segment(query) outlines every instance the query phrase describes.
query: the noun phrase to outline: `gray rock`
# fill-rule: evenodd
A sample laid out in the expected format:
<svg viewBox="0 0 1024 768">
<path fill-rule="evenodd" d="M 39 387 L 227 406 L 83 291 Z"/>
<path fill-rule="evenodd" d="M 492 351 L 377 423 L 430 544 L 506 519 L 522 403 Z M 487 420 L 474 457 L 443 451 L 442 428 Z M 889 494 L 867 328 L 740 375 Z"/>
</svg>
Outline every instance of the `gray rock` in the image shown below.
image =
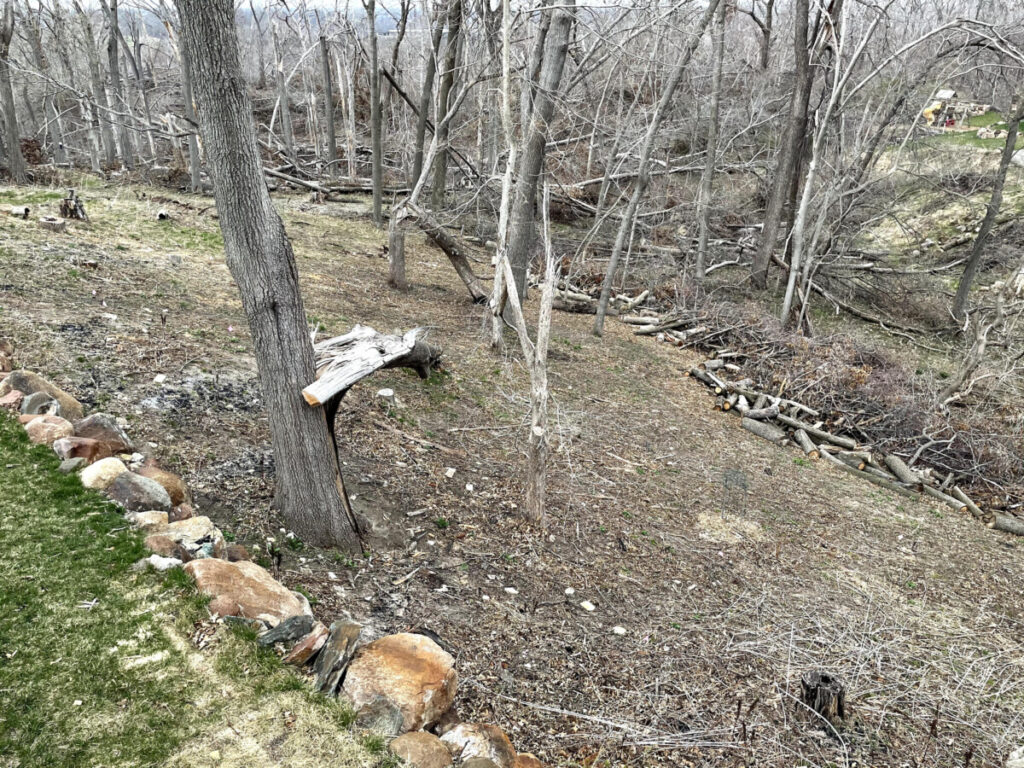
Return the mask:
<svg viewBox="0 0 1024 768">
<path fill-rule="evenodd" d="M 87 460 L 81 457 L 75 457 L 62 461 L 59 466 L 58 471 L 64 474 L 72 474 L 87 466 Z"/>
<path fill-rule="evenodd" d="M 392 738 L 403 732 L 404 716 L 398 706 L 383 696 L 378 696 L 360 708 L 356 715 L 355 724 L 356 728 L 364 731 L 368 731 Z"/>
<path fill-rule="evenodd" d="M 131 453 L 134 449 L 133 444 L 126 433 L 112 416 L 102 413 L 96 413 L 74 423 L 76 436 L 94 439 L 105 445 L 113 455 L 125 453 Z"/>
<path fill-rule="evenodd" d="M 314 668 L 315 678 L 314 689 L 329 695 L 334 695 L 337 691 L 343 675 L 355 653 L 362 628 L 360 624 L 349 618 L 345 618 L 332 623 L 327 641 L 318 656 Z"/>
<path fill-rule="evenodd" d="M 40 391 L 27 395 L 22 402 L 21 409 L 21 414 L 49 414 L 57 416 L 61 416 L 61 410 L 59 402 L 45 392 Z"/>
<path fill-rule="evenodd" d="M 131 472 L 124 472 L 117 477 L 106 490 L 108 497 L 129 511 L 145 511 L 154 510 L 169 511 L 172 507 L 171 500 L 166 490 L 156 481 L 143 477 Z"/>
<path fill-rule="evenodd" d="M 269 631 L 261 635 L 257 641 L 260 646 L 267 647 L 272 647 L 274 643 L 296 641 L 311 632 L 314 621 L 312 615 L 304 614 L 288 618 Z"/>
</svg>

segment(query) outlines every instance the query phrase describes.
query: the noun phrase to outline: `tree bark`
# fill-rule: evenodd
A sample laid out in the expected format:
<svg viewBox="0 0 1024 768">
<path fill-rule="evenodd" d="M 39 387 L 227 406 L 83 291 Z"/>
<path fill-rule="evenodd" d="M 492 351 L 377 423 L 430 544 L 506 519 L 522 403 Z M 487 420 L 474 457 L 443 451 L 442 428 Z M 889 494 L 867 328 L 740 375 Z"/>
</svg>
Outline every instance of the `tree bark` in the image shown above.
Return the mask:
<svg viewBox="0 0 1024 768">
<path fill-rule="evenodd" d="M 299 537 L 315 545 L 338 546 L 353 552 L 361 548 L 357 523 L 348 501 L 324 410 L 308 406 L 300 393 L 315 377 L 314 353 L 299 288 L 298 274 L 291 246 L 263 179 L 250 102 L 241 73 L 232 0 L 174 0 L 181 20 L 181 38 L 194 85 L 198 114 L 213 183 L 228 266 L 239 288 L 251 332 L 261 387 L 269 421 L 276 471 L 276 503 L 286 522 Z"/>
<path fill-rule="evenodd" d="M 751 280 L 753 287 L 764 290 L 767 286 L 767 276 L 771 257 L 778 237 L 783 209 L 800 152 L 803 145 L 809 98 L 812 81 L 808 43 L 809 0 L 796 0 L 794 34 L 795 81 L 790 103 L 790 112 L 773 180 L 773 184 L 764 218 L 761 240 L 753 262 Z"/>
<path fill-rule="evenodd" d="M 440 51 L 440 46 L 445 23 L 445 13 L 441 11 L 435 23 L 431 40 L 431 46 L 424 67 L 424 78 L 420 98 L 411 180 L 411 184 L 415 186 L 419 179 L 422 171 L 426 132 L 432 98 L 433 84 L 436 72 L 436 64 Z"/>
<path fill-rule="evenodd" d="M 988 241 L 1002 205 L 1004 188 L 1008 170 L 1015 153 L 1020 123 L 1024 117 L 1024 90 L 1017 96 L 1018 108 L 1009 120 L 1006 140 L 997 174 L 993 184 L 992 194 L 982 223 L 960 281 L 953 305 L 953 314 L 960 322 L 966 317 L 969 301 L 970 291 Z"/>
<path fill-rule="evenodd" d="M 319 40 L 321 59 L 321 74 L 324 93 L 324 120 L 325 124 L 326 158 L 328 169 L 328 175 L 333 176 L 337 174 L 337 154 L 334 117 L 334 109 L 335 105 L 331 69 L 329 44 L 326 37 L 321 35 Z"/>
<path fill-rule="evenodd" d="M 575 0 L 560 0 L 550 11 L 551 17 L 544 43 L 543 55 L 529 122 L 523 126 L 526 134 L 513 195 L 509 232 L 508 257 L 514 278 L 514 287 L 521 302 L 525 299 L 527 274 L 535 235 L 534 228 L 537 186 L 544 160 L 549 126 L 554 113 L 555 97 L 558 92 L 568 48 L 570 33 L 574 19 Z"/>
<path fill-rule="evenodd" d="M 27 172 L 20 145 L 20 135 L 8 59 L 13 35 L 15 19 L 12 0 L 6 0 L 0 19 L 0 95 L 2 99 L 5 130 L 5 138 L 8 150 L 8 164 L 10 175 L 16 184 L 23 184 L 27 182 Z"/>
<path fill-rule="evenodd" d="M 711 100 L 707 140 L 705 167 L 702 175 L 698 200 L 699 220 L 698 246 L 695 269 L 695 278 L 699 284 L 704 280 L 708 253 L 710 230 L 712 185 L 718 156 L 718 146 L 720 115 L 720 103 L 724 58 L 726 11 L 726 4 L 722 1 L 717 9 L 713 34 L 713 67 L 711 89 Z"/>
<path fill-rule="evenodd" d="M 438 149 L 434 159 L 431 205 L 434 211 L 440 211 L 444 205 L 448 158 L 447 144 L 449 139 L 451 121 L 442 121 L 442 117 L 448 114 L 450 95 L 454 84 L 461 33 L 463 6 L 462 0 L 453 0 L 448 15 L 448 33 L 437 104 L 438 125 L 435 130 Z"/>
</svg>

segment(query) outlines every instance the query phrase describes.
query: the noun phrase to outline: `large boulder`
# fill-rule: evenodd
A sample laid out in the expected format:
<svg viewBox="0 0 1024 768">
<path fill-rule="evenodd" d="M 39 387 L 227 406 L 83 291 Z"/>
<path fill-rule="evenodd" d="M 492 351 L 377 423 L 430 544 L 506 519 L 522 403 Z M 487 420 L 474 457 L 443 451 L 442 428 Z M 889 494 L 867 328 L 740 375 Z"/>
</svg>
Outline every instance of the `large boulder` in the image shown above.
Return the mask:
<svg viewBox="0 0 1024 768">
<path fill-rule="evenodd" d="M 158 510 L 169 511 L 173 506 L 166 490 L 160 484 L 155 481 L 131 472 L 126 472 L 119 475 L 106 489 L 106 493 L 111 500 L 130 511 Z"/>
<path fill-rule="evenodd" d="M 118 424 L 115 418 L 107 414 L 97 413 L 75 422 L 75 434 L 80 437 L 94 439 L 106 445 L 111 454 L 131 453 L 134 449 L 132 442 L 126 433 Z"/>
<path fill-rule="evenodd" d="M 420 634 L 402 633 L 383 637 L 359 649 L 349 666 L 342 688 L 351 700 L 356 711 L 380 697 L 386 698 L 395 704 L 403 715 L 403 732 L 423 729 L 433 725 L 451 705 L 455 696 L 457 681 L 453 658 L 431 639 Z"/>
<path fill-rule="evenodd" d="M 509 739 L 501 729 L 496 726 L 488 724 L 461 723 L 443 735 L 441 739 L 455 758 L 464 763 L 473 758 L 482 758 L 493 761 L 499 768 L 513 768 L 517 754 Z"/>
<path fill-rule="evenodd" d="M 38 374 L 25 370 L 11 372 L 0 384 L 0 398 L 13 390 L 19 390 L 27 396 L 39 392 L 44 392 L 57 401 L 60 405 L 63 417 L 72 421 L 76 421 L 83 418 L 83 407 L 75 398 L 57 387 Z"/>
<path fill-rule="evenodd" d="M 26 414 L 51 414 L 57 416 L 61 416 L 60 403 L 46 392 L 37 392 L 24 397 L 21 406 L 21 413 Z"/>
<path fill-rule="evenodd" d="M 195 579 L 196 586 L 201 593 L 213 597 L 227 612 L 220 615 L 237 615 L 245 618 L 260 619 L 274 625 L 288 618 L 304 613 L 304 606 L 293 593 L 274 579 L 265 569 L 254 563 L 247 561 L 232 563 L 223 560 L 206 558 L 194 560 L 184 565 L 185 571 Z"/>
<path fill-rule="evenodd" d="M 101 459 L 110 457 L 111 455 L 107 447 L 94 439 L 71 436 L 57 440 L 53 444 L 53 449 L 61 459 L 82 458 L 88 463 L 93 463 Z"/>
<path fill-rule="evenodd" d="M 412 768 L 449 768 L 452 764 L 452 758 L 447 748 L 438 737 L 426 732 L 419 731 L 406 733 L 393 740 L 389 746 L 391 752 L 401 759 Z"/>
<path fill-rule="evenodd" d="M 6 410 L 13 413 L 21 413 L 21 406 L 24 400 L 25 396 L 20 390 L 13 390 L 0 397 L 0 409 Z"/>
<path fill-rule="evenodd" d="M 100 491 L 105 490 L 122 474 L 129 471 L 123 462 L 119 459 L 111 457 L 99 461 L 85 468 L 81 474 L 81 482 L 84 487 Z"/>
<path fill-rule="evenodd" d="M 57 440 L 71 436 L 73 432 L 73 425 L 66 420 L 57 416 L 49 415 L 39 415 L 25 425 L 25 429 L 31 442 L 42 445 L 51 445 Z"/>
<path fill-rule="evenodd" d="M 188 492 L 183 480 L 175 474 L 165 471 L 154 465 L 144 465 L 135 471 L 138 475 L 157 481 L 167 492 L 171 499 L 172 505 L 176 507 L 188 501 Z"/>
</svg>

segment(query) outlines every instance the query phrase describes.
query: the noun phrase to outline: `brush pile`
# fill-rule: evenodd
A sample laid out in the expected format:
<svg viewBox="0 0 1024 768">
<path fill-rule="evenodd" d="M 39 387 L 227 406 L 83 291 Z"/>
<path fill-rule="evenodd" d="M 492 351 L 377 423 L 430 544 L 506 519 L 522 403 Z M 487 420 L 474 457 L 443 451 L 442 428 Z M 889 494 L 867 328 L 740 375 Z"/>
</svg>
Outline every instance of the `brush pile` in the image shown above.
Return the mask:
<svg viewBox="0 0 1024 768">
<path fill-rule="evenodd" d="M 825 459 L 842 470 L 899 495 L 929 497 L 959 511 L 968 512 L 990 527 L 1024 536 L 1024 518 L 1018 517 L 1024 492 L 1019 473 L 1024 447 L 1018 435 L 998 433 L 989 414 L 948 416 L 933 409 L 934 393 L 897 358 L 860 347 L 850 338 L 829 337 L 810 339 L 784 330 L 776 321 L 732 305 L 707 303 L 696 310 L 677 311 L 662 316 L 636 315 L 621 317 L 639 335 L 649 335 L 664 343 L 697 349 L 711 356 L 683 373 L 703 383 L 714 397 L 714 409 L 739 415 L 744 429 L 778 445 L 795 445 L 811 460 Z"/>
</svg>

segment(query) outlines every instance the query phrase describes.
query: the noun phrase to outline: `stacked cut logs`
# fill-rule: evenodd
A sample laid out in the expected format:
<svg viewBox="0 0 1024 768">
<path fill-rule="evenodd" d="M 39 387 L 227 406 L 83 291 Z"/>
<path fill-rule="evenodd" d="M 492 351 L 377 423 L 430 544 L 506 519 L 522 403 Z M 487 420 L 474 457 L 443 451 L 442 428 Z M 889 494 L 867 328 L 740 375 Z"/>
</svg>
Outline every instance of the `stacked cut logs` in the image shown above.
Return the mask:
<svg viewBox="0 0 1024 768">
<path fill-rule="evenodd" d="M 830 428 L 820 412 L 800 402 L 759 390 L 750 379 L 734 381 L 726 377 L 726 372 L 742 372 L 735 361 L 739 356 L 724 350 L 684 374 L 704 384 L 715 397 L 713 408 L 740 416 L 743 429 L 776 445 L 798 447 L 809 460 L 824 459 L 838 469 L 896 494 L 913 498 L 926 496 L 962 513 L 969 513 L 990 528 L 1024 536 L 1024 520 L 1006 515 L 987 512 L 974 503 L 961 488 L 954 484 L 954 476 L 951 472 L 940 483 L 939 472 L 931 468 L 912 467 L 895 454 L 876 454 L 870 446 L 862 445 L 851 435 L 853 425 L 848 422 Z M 676 330 L 685 325 L 695 334 L 702 333 L 699 317 L 689 315 L 640 324 L 637 334 L 654 335 L 665 342 L 674 343 Z"/>
</svg>

